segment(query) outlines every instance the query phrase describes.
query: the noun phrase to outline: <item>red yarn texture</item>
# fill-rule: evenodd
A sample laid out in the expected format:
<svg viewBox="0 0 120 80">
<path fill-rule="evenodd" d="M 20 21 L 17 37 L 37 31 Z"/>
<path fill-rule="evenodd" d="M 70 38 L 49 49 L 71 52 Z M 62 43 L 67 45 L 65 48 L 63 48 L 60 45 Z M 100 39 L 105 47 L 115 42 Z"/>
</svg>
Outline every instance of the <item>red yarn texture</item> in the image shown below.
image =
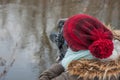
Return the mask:
<svg viewBox="0 0 120 80">
<path fill-rule="evenodd" d="M 108 30 L 100 21 L 93 17 L 85 14 L 78 14 L 76 15 L 75 15 L 69 18 L 65 23 L 63 30 L 63 35 L 69 47 L 74 51 L 84 50 L 88 50 L 90 45 L 94 42 L 101 39 L 106 39 L 111 40 L 113 39 L 113 35 L 112 35 L 111 31 Z M 89 49 L 91 49 L 91 52 L 93 52 L 93 55 L 97 53 L 95 52 L 100 52 L 97 54 L 103 54 L 103 51 L 105 51 L 106 52 L 108 53 L 110 51 L 104 50 L 105 49 L 104 48 L 108 49 L 105 47 L 103 47 L 105 45 L 103 44 L 100 45 L 104 45 L 99 48 L 101 49 L 97 49 L 98 51 L 97 51 L 93 49 L 94 47 Z M 101 57 L 99 58 L 102 58 L 107 57 L 104 55 Z M 99 43 L 100 42 L 96 42 L 95 45 Z M 105 54 L 109 56 L 111 53 L 108 54 Z M 99 50 L 104 49 L 101 51 Z M 96 46 L 95 48 L 97 48 Z M 112 48 L 111 49 L 112 51 Z"/>
<path fill-rule="evenodd" d="M 94 42 L 93 43 L 93 44 L 89 46 L 89 51 L 90 49 L 91 54 L 97 58 L 98 58 L 102 59 L 107 58 L 112 54 L 113 48 L 113 42 L 111 40 L 105 39 L 102 39 L 98 40 Z"/>
</svg>

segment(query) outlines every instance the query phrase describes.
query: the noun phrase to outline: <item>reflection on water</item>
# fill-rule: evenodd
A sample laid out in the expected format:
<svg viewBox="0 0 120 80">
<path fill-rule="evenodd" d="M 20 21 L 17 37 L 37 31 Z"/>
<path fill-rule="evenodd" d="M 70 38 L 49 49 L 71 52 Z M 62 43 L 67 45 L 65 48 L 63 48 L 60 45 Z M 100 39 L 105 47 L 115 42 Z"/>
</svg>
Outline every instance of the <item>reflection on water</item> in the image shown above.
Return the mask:
<svg viewBox="0 0 120 80">
<path fill-rule="evenodd" d="M 58 54 L 57 47 L 50 41 L 49 36 L 51 32 L 57 30 L 55 26 L 59 18 L 66 18 L 75 14 L 82 13 L 90 14 L 91 15 L 96 17 L 106 24 L 110 24 L 116 28 L 119 28 L 120 24 L 120 10 L 119 12 L 120 5 L 120 1 L 118 0 L 30 0 L 32 1 L 26 0 L 1 0 L 0 3 L 0 80 L 37 80 L 40 73 L 47 68 L 53 63 L 55 62 L 56 57 Z"/>
</svg>

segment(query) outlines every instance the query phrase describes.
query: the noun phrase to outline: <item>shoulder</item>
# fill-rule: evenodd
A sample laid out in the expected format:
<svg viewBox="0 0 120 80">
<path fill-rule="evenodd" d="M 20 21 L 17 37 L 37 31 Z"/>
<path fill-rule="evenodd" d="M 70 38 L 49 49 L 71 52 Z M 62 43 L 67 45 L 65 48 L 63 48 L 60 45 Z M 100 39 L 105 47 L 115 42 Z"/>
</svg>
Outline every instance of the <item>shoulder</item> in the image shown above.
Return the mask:
<svg viewBox="0 0 120 80">
<path fill-rule="evenodd" d="M 60 73 L 62 74 L 52 79 L 53 80 L 77 80 L 77 78 L 78 76 L 71 75 L 66 71 L 62 73 Z"/>
</svg>

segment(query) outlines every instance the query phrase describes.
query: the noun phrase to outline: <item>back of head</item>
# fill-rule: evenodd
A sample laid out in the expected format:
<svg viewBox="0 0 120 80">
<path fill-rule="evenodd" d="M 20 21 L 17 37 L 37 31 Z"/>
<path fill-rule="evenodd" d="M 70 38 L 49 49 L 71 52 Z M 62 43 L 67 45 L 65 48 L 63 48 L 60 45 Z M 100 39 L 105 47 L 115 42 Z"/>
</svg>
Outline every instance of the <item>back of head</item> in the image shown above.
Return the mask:
<svg viewBox="0 0 120 80">
<path fill-rule="evenodd" d="M 102 59 L 107 58 L 112 54 L 113 48 L 113 44 L 112 42 L 113 36 L 112 32 L 103 25 L 100 21 L 93 17 L 85 14 L 79 14 L 75 15 L 71 17 L 65 22 L 63 30 L 63 35 L 68 45 L 73 51 L 86 50 L 90 50 L 91 53 L 94 57 Z"/>
</svg>

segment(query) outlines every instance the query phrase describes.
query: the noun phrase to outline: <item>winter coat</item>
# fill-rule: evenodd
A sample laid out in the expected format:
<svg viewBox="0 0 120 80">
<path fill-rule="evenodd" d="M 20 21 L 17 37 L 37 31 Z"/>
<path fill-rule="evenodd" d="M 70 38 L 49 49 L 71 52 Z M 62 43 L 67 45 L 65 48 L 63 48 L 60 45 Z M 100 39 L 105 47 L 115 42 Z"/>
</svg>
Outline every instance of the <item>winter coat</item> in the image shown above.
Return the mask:
<svg viewBox="0 0 120 80">
<path fill-rule="evenodd" d="M 100 60 L 90 60 L 84 59 L 72 61 L 68 66 L 68 68 L 65 72 L 64 69 L 61 64 L 55 64 L 49 69 L 45 71 L 40 75 L 40 79 L 38 80 L 120 80 L 120 57 L 118 60 L 114 61 L 105 61 L 101 62 Z"/>
</svg>

